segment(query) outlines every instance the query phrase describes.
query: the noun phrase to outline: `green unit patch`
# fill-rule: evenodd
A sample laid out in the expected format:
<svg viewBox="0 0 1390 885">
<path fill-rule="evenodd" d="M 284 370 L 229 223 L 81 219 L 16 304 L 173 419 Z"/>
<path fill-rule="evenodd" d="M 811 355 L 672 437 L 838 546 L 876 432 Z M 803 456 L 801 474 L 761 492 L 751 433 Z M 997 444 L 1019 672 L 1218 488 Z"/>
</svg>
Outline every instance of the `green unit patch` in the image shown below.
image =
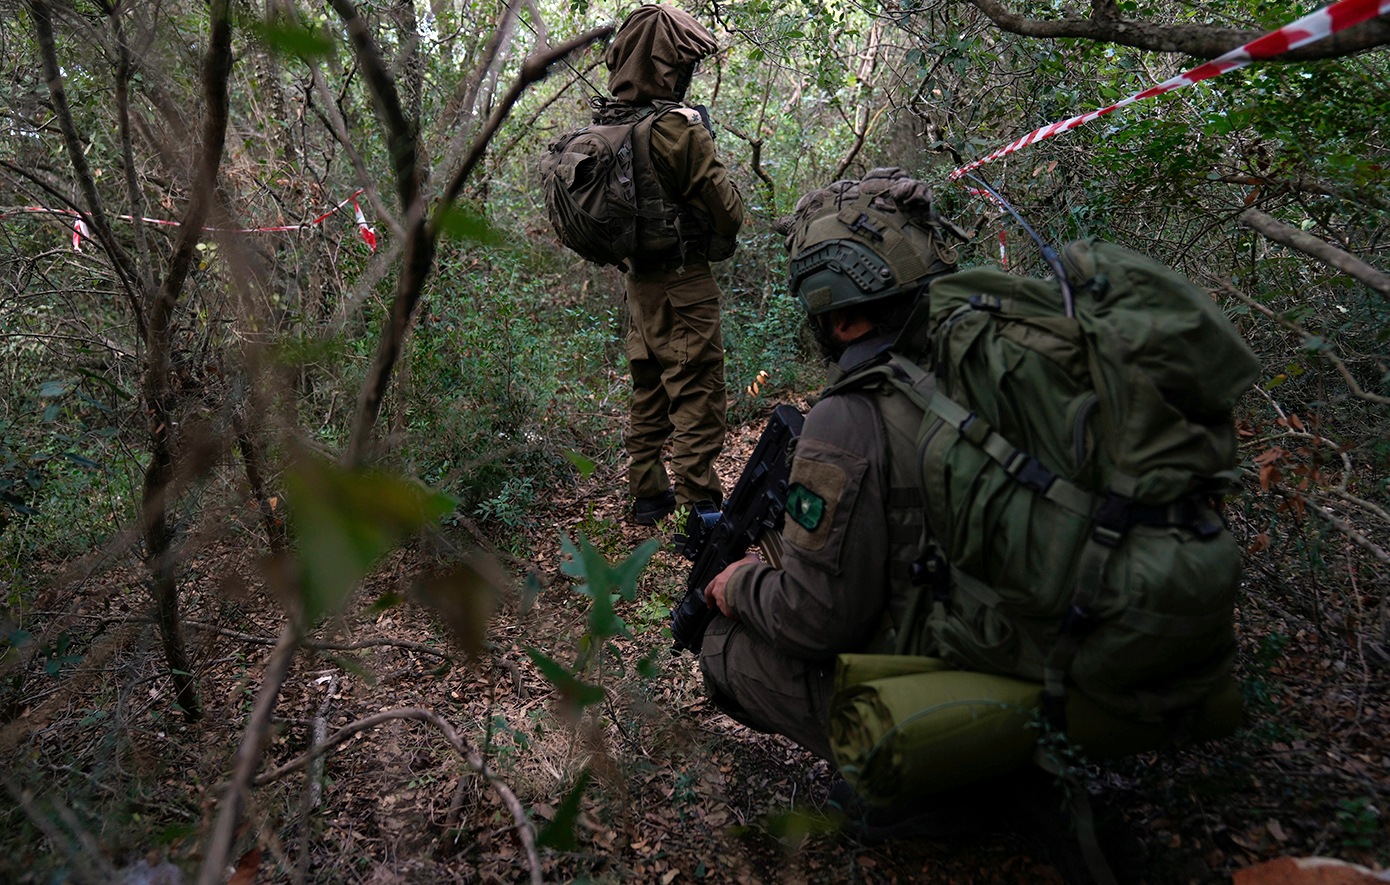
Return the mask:
<svg viewBox="0 0 1390 885">
<path fill-rule="evenodd" d="M 810 490 L 800 483 L 794 483 L 789 490 L 786 507 L 789 517 L 808 532 L 814 532 L 820 524 L 825 512 L 825 502 L 823 498 Z"/>
</svg>

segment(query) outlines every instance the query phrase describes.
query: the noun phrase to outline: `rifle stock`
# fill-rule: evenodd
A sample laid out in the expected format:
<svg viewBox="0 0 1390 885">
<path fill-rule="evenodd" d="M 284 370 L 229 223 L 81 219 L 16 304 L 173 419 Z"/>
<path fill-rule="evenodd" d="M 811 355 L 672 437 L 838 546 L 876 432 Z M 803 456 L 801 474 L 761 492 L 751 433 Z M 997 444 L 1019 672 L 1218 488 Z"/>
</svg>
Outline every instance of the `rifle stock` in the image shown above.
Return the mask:
<svg viewBox="0 0 1390 885">
<path fill-rule="evenodd" d="M 717 612 L 706 604 L 704 588 L 729 564 L 742 558 L 750 547 L 758 545 L 780 564 L 780 533 L 787 496 L 793 451 L 805 418 L 792 406 L 778 405 L 722 511 L 710 502 L 698 502 L 686 521 L 684 555 L 693 561 L 685 595 L 670 617 L 674 651 L 687 650 L 699 654 L 705 631 Z"/>
</svg>

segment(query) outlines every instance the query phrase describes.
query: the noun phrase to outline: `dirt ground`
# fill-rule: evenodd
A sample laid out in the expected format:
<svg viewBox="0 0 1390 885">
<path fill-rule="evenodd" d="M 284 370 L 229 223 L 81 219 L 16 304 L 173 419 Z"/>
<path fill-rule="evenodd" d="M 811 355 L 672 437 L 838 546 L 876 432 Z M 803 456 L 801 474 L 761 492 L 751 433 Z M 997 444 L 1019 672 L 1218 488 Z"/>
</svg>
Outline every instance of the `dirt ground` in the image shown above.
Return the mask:
<svg viewBox="0 0 1390 885">
<path fill-rule="evenodd" d="M 429 610 L 410 603 L 381 606 L 427 560 L 426 544 L 391 556 L 371 576 L 351 609 L 317 637 L 346 646 L 379 639 L 377 647 L 302 651 L 282 695 L 262 771 L 294 758 L 309 747 L 317 720 L 324 734 L 386 708 L 424 707 L 443 715 L 517 795 L 540 827 L 565 814 L 564 798 L 584 770 L 592 776 L 578 808 L 573 844 L 542 850 L 546 881 L 697 883 L 1043 883 L 1063 880 L 1024 834 L 989 826 L 969 838 L 862 845 L 837 830 L 825 803 L 831 768 L 782 738 L 753 733 L 705 703 L 695 660 L 668 652 L 664 615 L 685 587 L 686 563 L 664 548 L 642 575 L 636 600 L 616 605 L 632 636 L 609 643 L 590 678 L 607 693 L 579 722 L 569 721 L 526 649 L 572 663 L 588 605 L 563 573 L 559 534 L 584 535 L 614 561 L 651 536 L 669 540 L 670 524 L 641 529 L 625 520 L 622 473 L 602 468 L 576 486 L 557 488 L 524 533 L 472 529 L 518 576 L 533 565 L 544 589 L 524 616 L 515 590 L 504 597 L 487 633 L 488 649 L 476 660 L 464 661 Z M 40 603 L 40 621 L 81 636 L 81 661 L 45 679 L 43 659 L 10 670 L 0 743 L 9 788 L 31 792 L 37 807 L 77 825 L 42 835 L 13 803 L 5 811 L 0 881 L 44 883 L 80 877 L 82 850 L 120 868 L 144 858 L 193 869 L 281 618 L 252 552 L 225 539 L 208 542 L 190 562 L 186 596 L 190 638 L 208 716 L 191 726 L 176 715 L 137 565 L 129 561 L 55 565 L 53 588 Z M 1238 623 L 1248 728 L 1215 744 L 1090 767 L 1090 788 L 1121 882 L 1222 883 L 1236 870 L 1276 856 L 1331 855 L 1378 868 L 1390 860 L 1390 657 L 1367 609 L 1377 600 L 1337 598 L 1252 554 Z M 249 882 L 399 883 L 527 881 L 526 860 L 498 794 L 454 753 L 437 730 L 422 722 L 395 720 L 348 740 L 329 754 L 320 776 L 298 772 L 254 790 L 238 850 Z M 761 427 L 737 428 L 719 466 L 730 488 Z"/>
</svg>

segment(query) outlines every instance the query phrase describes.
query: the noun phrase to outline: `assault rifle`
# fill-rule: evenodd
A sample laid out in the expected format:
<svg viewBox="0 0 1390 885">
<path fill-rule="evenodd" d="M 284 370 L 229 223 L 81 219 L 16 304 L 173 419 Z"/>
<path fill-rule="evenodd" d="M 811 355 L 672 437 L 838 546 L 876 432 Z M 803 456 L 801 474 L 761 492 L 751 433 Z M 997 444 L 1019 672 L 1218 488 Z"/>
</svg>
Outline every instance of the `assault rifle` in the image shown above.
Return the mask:
<svg viewBox="0 0 1390 885">
<path fill-rule="evenodd" d="M 698 654 L 702 646 L 704 633 L 717 611 L 706 604 L 704 591 L 710 581 L 731 563 L 741 559 L 749 548 L 758 544 L 766 560 L 775 567 L 781 566 L 781 530 L 787 496 L 793 451 L 805 419 L 794 407 L 784 405 L 776 407 L 762 436 L 722 511 L 710 501 L 697 502 L 687 518 L 683 554 L 693 562 L 685 595 L 671 616 L 671 631 L 674 642 L 673 651 L 686 650 Z"/>
</svg>

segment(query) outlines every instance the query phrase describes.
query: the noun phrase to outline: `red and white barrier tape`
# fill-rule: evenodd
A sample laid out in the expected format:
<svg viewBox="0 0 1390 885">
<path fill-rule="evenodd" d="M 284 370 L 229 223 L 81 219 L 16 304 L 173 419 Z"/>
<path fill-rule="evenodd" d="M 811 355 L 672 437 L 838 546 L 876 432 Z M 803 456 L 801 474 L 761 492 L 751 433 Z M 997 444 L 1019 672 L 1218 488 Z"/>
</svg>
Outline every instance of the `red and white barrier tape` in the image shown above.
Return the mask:
<svg viewBox="0 0 1390 885">
<path fill-rule="evenodd" d="M 218 233 L 245 233 L 297 231 L 310 229 L 350 204 L 353 206 L 360 235 L 372 251 L 376 252 L 376 235 L 359 206 L 356 198 L 363 192 L 359 190 L 311 221 L 299 224 L 235 229 L 204 227 L 204 231 Z M 73 249 L 81 252 L 81 239 L 92 239 L 88 227 L 79 214 L 71 210 L 32 206 L 1 212 L 0 216 L 14 212 L 29 212 L 71 216 L 73 220 Z M 143 222 L 167 226 L 180 226 L 181 222 L 141 216 Z M 130 215 L 116 215 L 118 219 L 133 221 L 134 217 Z"/>
<path fill-rule="evenodd" d="M 1006 249 L 1006 231 L 1001 218 L 1001 226 L 998 237 L 999 241 L 1000 263 L 1002 268 L 1007 270 L 1008 264 Z M 966 187 L 967 192 L 973 196 L 984 197 L 999 206 L 1001 214 L 1006 211 L 1004 205 L 992 194 L 987 191 L 972 187 Z"/>
<path fill-rule="evenodd" d="M 953 180 L 988 163 L 1042 140 L 1075 128 L 1130 104 L 1247 66 L 1253 61 L 1271 58 L 1390 12 L 1390 0 L 1340 0 L 1334 4 L 1314 12 L 1197 67 L 1125 98 L 1109 106 L 1042 127 L 986 156 L 957 169 L 948 176 Z"/>
</svg>

